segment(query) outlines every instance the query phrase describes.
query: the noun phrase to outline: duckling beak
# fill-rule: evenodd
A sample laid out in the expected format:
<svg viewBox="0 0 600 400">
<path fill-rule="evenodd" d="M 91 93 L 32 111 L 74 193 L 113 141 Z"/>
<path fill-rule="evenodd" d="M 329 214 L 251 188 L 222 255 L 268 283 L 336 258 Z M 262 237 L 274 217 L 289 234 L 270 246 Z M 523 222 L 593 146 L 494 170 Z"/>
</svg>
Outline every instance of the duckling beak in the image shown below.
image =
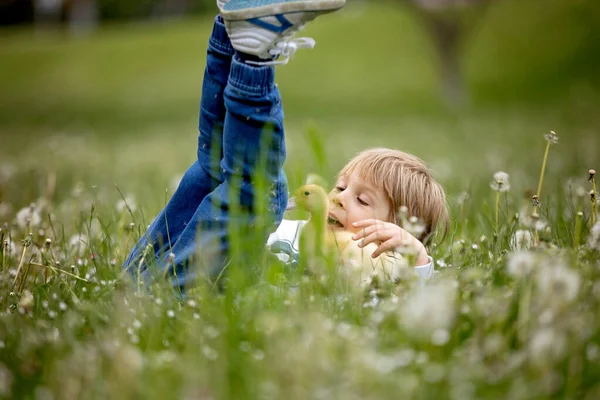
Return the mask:
<svg viewBox="0 0 600 400">
<path fill-rule="evenodd" d="M 297 203 L 296 205 L 295 197 L 290 197 L 292 198 L 289 198 L 286 208 L 286 210 L 293 210 L 297 208 Z"/>
</svg>

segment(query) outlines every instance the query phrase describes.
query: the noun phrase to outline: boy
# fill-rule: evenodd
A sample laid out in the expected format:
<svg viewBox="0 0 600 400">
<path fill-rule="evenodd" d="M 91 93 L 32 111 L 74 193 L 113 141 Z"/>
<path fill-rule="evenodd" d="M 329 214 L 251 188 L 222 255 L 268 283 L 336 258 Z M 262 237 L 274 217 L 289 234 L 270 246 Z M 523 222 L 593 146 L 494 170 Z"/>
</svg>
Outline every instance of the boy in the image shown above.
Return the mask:
<svg viewBox="0 0 600 400">
<path fill-rule="evenodd" d="M 346 164 L 339 174 L 334 188 L 330 193 L 331 204 L 328 218 L 331 229 L 341 229 L 354 233 L 352 239 L 359 240 L 358 247 L 364 247 L 373 242 L 378 245 L 371 257 L 377 257 L 384 252 L 393 251 L 404 246 L 416 254 L 415 270 L 423 278 L 428 279 L 433 273 L 433 264 L 422 242 L 427 241 L 440 224 L 445 229 L 449 223 L 444 190 L 434 179 L 423 161 L 415 156 L 396 150 L 380 148 L 363 151 Z M 283 220 L 279 228 L 269 238 L 268 247 L 284 261 L 297 264 L 299 256 L 299 234 L 306 221 L 295 221 Z M 399 226 L 403 223 L 400 218 L 418 215 L 420 219 L 405 230 Z"/>
<path fill-rule="evenodd" d="M 283 115 L 279 91 L 274 83 L 274 65 L 286 63 L 298 48 L 313 48 L 314 40 L 307 38 L 292 38 L 293 34 L 319 15 L 337 10 L 345 5 L 345 0 L 231 0 L 217 2 L 221 15 L 216 18 L 208 47 L 200 108 L 197 159 L 184 175 L 178 188 L 169 202 L 156 218 L 134 248 L 125 263 L 125 267 L 134 273 L 140 273 L 145 281 L 157 273 L 147 266 L 155 263 L 174 277 L 174 286 L 182 289 L 196 279 L 198 268 L 187 268 L 192 262 L 207 269 L 207 276 L 213 279 L 219 276 L 227 266 L 231 244 L 228 232 L 238 227 L 253 228 L 266 225 L 259 213 L 262 204 L 267 203 L 272 219 L 272 231 L 281 222 L 287 203 L 287 180 L 282 168 L 286 153 L 283 125 Z M 265 244 L 268 230 L 255 228 L 254 232 Z M 371 232 L 373 226 L 364 222 Z"/>
</svg>

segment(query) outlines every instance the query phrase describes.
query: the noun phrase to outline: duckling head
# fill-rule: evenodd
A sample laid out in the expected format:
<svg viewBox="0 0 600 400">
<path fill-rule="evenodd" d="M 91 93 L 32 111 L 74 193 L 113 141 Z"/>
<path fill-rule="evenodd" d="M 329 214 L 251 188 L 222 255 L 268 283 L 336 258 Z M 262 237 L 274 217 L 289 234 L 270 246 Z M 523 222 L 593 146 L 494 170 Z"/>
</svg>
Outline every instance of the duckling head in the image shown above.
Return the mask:
<svg viewBox="0 0 600 400">
<path fill-rule="evenodd" d="M 296 206 L 307 211 L 312 215 L 327 215 L 329 207 L 329 200 L 328 195 L 324 188 L 316 184 L 306 184 L 297 189 L 294 195 L 294 200 Z"/>
</svg>

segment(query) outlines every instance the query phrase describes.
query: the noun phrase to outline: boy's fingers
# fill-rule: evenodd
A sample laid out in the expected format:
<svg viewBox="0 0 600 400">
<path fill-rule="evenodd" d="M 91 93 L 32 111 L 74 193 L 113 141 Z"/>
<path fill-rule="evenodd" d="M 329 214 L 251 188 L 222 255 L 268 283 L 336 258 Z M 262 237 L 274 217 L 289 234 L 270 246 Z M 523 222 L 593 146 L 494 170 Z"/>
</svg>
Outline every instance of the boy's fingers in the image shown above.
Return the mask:
<svg viewBox="0 0 600 400">
<path fill-rule="evenodd" d="M 353 235 L 352 238 L 354 240 L 358 240 L 367 236 L 379 230 L 384 231 L 389 229 L 389 227 L 382 223 L 380 224 L 376 224 L 368 226 L 365 227 Z"/>
<path fill-rule="evenodd" d="M 384 234 L 381 230 L 377 230 L 376 231 L 363 238 L 358 244 L 358 247 L 363 247 L 371 243 L 378 241 L 378 242 L 382 242 L 389 239 L 389 236 Z"/>
<path fill-rule="evenodd" d="M 378 257 L 378 256 L 387 251 L 394 249 L 395 247 L 392 240 L 388 240 L 386 241 L 380 245 L 378 247 L 373 253 L 371 257 L 374 258 Z"/>
<path fill-rule="evenodd" d="M 363 238 L 371 234 L 379 229 L 379 227 L 375 225 L 365 227 L 358 232 L 353 235 L 353 240 L 357 240 L 361 238 Z"/>
<path fill-rule="evenodd" d="M 357 221 L 352 224 L 355 227 L 364 227 L 376 224 L 383 224 L 383 221 L 382 221 L 375 219 L 364 219 L 366 220 Z"/>
</svg>

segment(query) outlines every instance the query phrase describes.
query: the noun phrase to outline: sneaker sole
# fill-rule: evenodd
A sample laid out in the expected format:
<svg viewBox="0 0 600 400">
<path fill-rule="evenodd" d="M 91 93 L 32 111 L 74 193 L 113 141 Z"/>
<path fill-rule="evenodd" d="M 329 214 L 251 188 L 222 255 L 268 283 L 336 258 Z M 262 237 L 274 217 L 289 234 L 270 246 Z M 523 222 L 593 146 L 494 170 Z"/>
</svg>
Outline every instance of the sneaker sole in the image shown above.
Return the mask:
<svg viewBox="0 0 600 400">
<path fill-rule="evenodd" d="M 255 18 L 259 18 L 267 16 L 297 12 L 317 12 L 324 13 L 336 11 L 345 5 L 346 0 L 321 0 L 317 1 L 306 1 L 288 2 L 277 4 L 272 4 L 256 7 L 232 10 L 220 10 L 221 15 L 224 20 L 245 20 Z"/>
</svg>

